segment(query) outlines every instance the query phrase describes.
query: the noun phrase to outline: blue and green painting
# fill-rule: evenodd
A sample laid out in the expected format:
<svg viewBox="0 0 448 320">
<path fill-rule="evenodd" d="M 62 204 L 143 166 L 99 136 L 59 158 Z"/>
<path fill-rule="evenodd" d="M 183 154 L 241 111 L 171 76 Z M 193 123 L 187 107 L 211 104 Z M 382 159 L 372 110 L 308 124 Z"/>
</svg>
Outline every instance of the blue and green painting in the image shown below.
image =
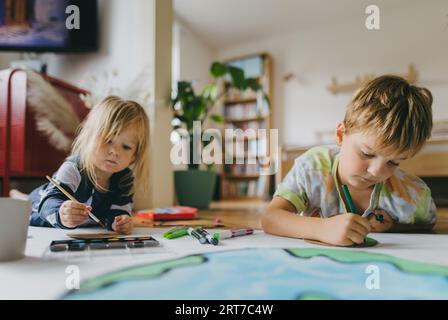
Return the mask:
<svg viewBox="0 0 448 320">
<path fill-rule="evenodd" d="M 191 255 L 176 259 L 130 267 L 90 279 L 82 283 L 80 289 L 68 292 L 63 299 L 198 299 L 226 300 L 231 299 L 248 299 L 252 300 L 267 299 L 448 299 L 448 267 L 402 259 L 387 255 L 351 250 L 300 248 L 285 249 L 275 248 L 253 248 Z"/>
</svg>

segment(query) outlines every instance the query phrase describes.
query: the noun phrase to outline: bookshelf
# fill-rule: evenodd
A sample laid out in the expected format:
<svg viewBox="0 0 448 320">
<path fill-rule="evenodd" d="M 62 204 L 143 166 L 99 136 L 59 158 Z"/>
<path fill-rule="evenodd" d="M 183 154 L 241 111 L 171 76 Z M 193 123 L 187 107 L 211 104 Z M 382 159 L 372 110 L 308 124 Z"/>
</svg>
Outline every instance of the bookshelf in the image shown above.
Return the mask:
<svg viewBox="0 0 448 320">
<path fill-rule="evenodd" d="M 269 147 L 269 131 L 272 121 L 272 58 L 267 54 L 263 53 L 227 60 L 226 64 L 238 67 L 244 70 L 246 77 L 256 78 L 270 100 L 270 107 L 261 92 L 257 93 L 251 90 L 242 91 L 231 88 L 227 90 L 223 105 L 224 127 L 223 137 L 225 137 L 223 157 L 223 168 L 221 176 L 221 199 L 226 200 L 266 199 L 270 196 L 272 180 L 270 176 L 261 174 L 262 166 L 259 155 L 268 155 Z M 232 129 L 236 136 L 228 136 L 226 129 Z M 266 135 L 260 133 L 257 129 L 266 129 Z M 228 163 L 227 159 L 232 159 L 232 163 Z"/>
</svg>

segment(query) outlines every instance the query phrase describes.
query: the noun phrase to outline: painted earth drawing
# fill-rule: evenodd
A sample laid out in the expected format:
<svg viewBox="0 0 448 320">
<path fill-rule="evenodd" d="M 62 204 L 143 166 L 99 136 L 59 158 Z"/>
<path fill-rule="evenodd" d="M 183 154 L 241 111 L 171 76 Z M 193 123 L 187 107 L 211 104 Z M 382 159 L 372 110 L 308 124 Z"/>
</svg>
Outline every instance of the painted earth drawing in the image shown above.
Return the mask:
<svg viewBox="0 0 448 320">
<path fill-rule="evenodd" d="M 135 266 L 112 272 L 90 279 L 82 283 L 80 289 L 68 292 L 62 299 L 153 299 L 169 300 L 186 299 L 228 300 L 241 299 L 255 300 L 266 299 L 448 299 L 448 267 L 411 261 L 387 255 L 370 253 L 361 251 L 305 248 L 280 249 L 276 248 L 265 249 L 256 248 L 191 255 L 166 261 Z"/>
</svg>

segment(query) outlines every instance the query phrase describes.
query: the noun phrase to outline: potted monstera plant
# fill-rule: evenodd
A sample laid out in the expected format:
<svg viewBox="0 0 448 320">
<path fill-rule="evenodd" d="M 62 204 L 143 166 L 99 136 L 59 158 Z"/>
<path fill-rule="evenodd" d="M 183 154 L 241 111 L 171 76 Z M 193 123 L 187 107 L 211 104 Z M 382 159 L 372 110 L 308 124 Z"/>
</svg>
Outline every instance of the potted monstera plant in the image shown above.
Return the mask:
<svg viewBox="0 0 448 320">
<path fill-rule="evenodd" d="M 180 205 L 190 206 L 198 208 L 208 208 L 213 196 L 216 182 L 216 173 L 210 165 L 204 170 L 200 170 L 198 163 L 194 163 L 193 158 L 200 159 L 200 148 L 194 148 L 194 139 L 193 134 L 194 124 L 199 122 L 202 128 L 205 120 L 209 118 L 215 122 L 223 122 L 223 116 L 218 114 L 212 114 L 211 112 L 221 98 L 231 89 L 237 89 L 242 91 L 250 89 L 256 92 L 263 90 L 256 78 L 246 78 L 243 70 L 239 68 L 218 62 L 213 62 L 210 68 L 210 72 L 213 78 L 213 82 L 206 84 L 199 93 L 196 93 L 191 82 L 185 81 L 179 81 L 177 84 L 177 91 L 171 101 L 171 106 L 174 118 L 173 125 L 174 129 L 183 128 L 188 132 L 189 140 L 189 153 L 188 170 L 179 170 L 174 172 L 176 194 Z M 201 148 L 208 144 L 199 139 Z M 220 79 L 226 79 L 226 86 L 219 82 Z M 267 99 L 266 95 L 263 91 L 263 97 Z"/>
</svg>

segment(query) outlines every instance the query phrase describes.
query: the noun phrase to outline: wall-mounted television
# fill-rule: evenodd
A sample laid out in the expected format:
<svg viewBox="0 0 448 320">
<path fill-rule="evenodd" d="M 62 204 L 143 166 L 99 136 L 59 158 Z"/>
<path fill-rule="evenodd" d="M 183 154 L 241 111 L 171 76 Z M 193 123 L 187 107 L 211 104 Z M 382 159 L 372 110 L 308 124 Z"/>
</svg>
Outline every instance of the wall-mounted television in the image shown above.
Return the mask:
<svg viewBox="0 0 448 320">
<path fill-rule="evenodd" d="M 0 0 L 0 51 L 54 52 L 89 52 L 98 50 L 98 12 L 96 0 Z"/>
</svg>

